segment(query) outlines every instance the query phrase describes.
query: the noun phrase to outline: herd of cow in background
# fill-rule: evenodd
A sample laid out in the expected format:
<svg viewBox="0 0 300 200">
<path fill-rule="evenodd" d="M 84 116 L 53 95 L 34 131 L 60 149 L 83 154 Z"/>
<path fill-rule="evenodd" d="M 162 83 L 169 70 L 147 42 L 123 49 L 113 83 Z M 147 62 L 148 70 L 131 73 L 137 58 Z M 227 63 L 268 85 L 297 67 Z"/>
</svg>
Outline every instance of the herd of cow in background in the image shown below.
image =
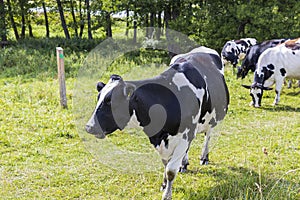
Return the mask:
<svg viewBox="0 0 300 200">
<path fill-rule="evenodd" d="M 250 89 L 250 94 L 252 98 L 251 106 L 260 107 L 264 89 L 265 90 L 272 90 L 271 86 L 275 83 L 275 92 L 276 94 L 273 105 L 277 105 L 280 99 L 280 94 L 285 78 L 289 78 L 288 87 L 289 89 L 292 83 L 291 79 L 298 79 L 298 85 L 300 88 L 300 38 L 292 39 L 275 39 L 264 41 L 258 44 L 256 39 L 252 38 L 243 38 L 243 39 L 227 41 L 222 49 L 221 56 L 224 64 L 230 62 L 233 66 L 233 68 L 237 68 L 237 78 L 245 78 L 250 70 L 255 73 L 252 85 L 241 85 L 244 87 Z M 241 62 L 241 66 L 236 67 L 240 60 Z"/>
</svg>

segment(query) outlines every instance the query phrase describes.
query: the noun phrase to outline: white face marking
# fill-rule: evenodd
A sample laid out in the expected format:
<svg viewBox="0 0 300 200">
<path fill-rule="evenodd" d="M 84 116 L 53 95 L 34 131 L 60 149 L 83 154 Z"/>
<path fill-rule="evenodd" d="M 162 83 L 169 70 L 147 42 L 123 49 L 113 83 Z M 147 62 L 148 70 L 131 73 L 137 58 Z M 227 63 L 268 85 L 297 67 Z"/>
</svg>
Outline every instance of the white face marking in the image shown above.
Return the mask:
<svg viewBox="0 0 300 200">
<path fill-rule="evenodd" d="M 192 85 L 189 81 L 185 76 L 183 73 L 176 73 L 173 78 L 172 80 L 177 87 L 180 92 L 181 87 L 186 86 L 188 86 L 193 92 L 200 101 L 202 104 L 202 100 L 205 93 L 205 89 L 200 89 L 196 88 L 193 84 Z M 198 123 L 199 118 L 201 113 L 201 109 L 199 109 L 199 111 L 196 116 L 192 116 L 192 123 L 194 124 Z M 201 108 L 201 105 L 200 106 Z"/>
<path fill-rule="evenodd" d="M 91 117 L 87 123 L 87 125 L 91 126 L 91 127 L 95 126 L 96 123 L 100 123 L 98 122 L 96 122 L 95 117 L 96 112 L 100 105 L 103 101 L 106 95 L 114 88 L 118 85 L 119 81 L 120 80 L 116 80 L 114 81 L 110 79 L 108 83 L 102 88 L 99 99 L 93 113 Z"/>
<path fill-rule="evenodd" d="M 97 103 L 96 109 L 98 109 L 98 108 L 103 101 L 106 95 L 111 91 L 118 85 L 119 81 L 120 80 L 114 80 L 110 79 L 106 85 L 105 85 L 101 91 L 99 99 Z"/>
<path fill-rule="evenodd" d="M 254 107 L 260 107 L 258 101 L 259 103 L 259 99 L 258 94 L 261 94 L 262 92 L 262 90 L 258 88 L 253 88 L 251 89 L 251 93 L 253 96 L 254 100 L 253 104 L 254 102 Z"/>
</svg>

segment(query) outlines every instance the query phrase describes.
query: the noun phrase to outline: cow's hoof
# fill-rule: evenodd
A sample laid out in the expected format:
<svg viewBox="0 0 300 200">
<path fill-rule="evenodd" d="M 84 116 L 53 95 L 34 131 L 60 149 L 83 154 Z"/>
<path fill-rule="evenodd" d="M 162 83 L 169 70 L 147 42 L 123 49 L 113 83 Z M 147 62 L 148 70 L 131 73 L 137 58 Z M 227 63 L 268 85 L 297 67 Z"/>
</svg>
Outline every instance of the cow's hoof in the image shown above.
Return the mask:
<svg viewBox="0 0 300 200">
<path fill-rule="evenodd" d="M 200 160 L 200 165 L 208 165 L 209 164 L 209 160 L 205 159 L 204 160 Z"/>
<path fill-rule="evenodd" d="M 160 191 L 164 191 L 166 187 L 166 183 L 162 183 L 160 189 Z"/>
<path fill-rule="evenodd" d="M 179 170 L 180 173 L 185 173 L 187 170 L 188 169 L 184 167 L 180 167 Z"/>
</svg>

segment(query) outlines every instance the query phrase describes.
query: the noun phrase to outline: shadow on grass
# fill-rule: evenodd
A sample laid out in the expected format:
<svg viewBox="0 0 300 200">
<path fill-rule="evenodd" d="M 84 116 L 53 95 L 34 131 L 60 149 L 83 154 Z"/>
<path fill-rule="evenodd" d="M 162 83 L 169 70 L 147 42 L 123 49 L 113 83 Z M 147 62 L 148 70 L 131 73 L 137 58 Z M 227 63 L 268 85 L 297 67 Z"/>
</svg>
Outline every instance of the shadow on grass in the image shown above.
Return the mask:
<svg viewBox="0 0 300 200">
<path fill-rule="evenodd" d="M 285 95 L 293 96 L 297 96 L 300 95 L 300 91 L 296 92 L 290 92 Z"/>
<path fill-rule="evenodd" d="M 184 199 L 194 200 L 205 199 L 209 200 L 212 199 L 247 199 L 251 200 L 256 199 L 296 199 L 300 197 L 299 189 L 300 183 L 296 183 L 285 179 L 286 177 L 275 178 L 270 175 L 264 173 L 260 174 L 252 169 L 241 167 L 234 167 L 222 168 L 218 166 L 212 166 L 205 169 L 200 168 L 196 170 L 187 172 L 188 175 L 197 176 L 210 177 L 214 178 L 214 185 L 209 180 L 205 189 L 201 187 L 196 188 L 188 188 L 188 189 L 184 186 L 178 188 L 177 191 L 184 193 Z M 208 185 L 212 185 L 211 187 Z"/>
<path fill-rule="evenodd" d="M 278 112 L 282 111 L 291 112 L 289 111 L 296 112 L 300 112 L 300 107 L 294 107 L 287 105 L 278 105 L 274 106 L 270 105 L 265 105 L 257 109 L 261 109 L 273 112 Z"/>
</svg>

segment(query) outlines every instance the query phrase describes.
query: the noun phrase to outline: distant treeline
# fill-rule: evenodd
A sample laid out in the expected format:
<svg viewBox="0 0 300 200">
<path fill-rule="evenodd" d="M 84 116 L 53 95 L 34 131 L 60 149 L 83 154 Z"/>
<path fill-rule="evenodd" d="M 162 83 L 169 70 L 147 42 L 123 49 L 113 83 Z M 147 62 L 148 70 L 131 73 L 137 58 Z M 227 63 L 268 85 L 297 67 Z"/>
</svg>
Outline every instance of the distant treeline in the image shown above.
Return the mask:
<svg viewBox="0 0 300 200">
<path fill-rule="evenodd" d="M 260 41 L 273 38 L 291 38 L 299 36 L 300 24 L 300 1 L 296 0 L 230 0 L 226 1 L 220 0 L 204 0 L 200 1 L 192 0 L 43 0 L 30 1 L 24 0 L 0 0 L 0 23 L 1 45 L 4 46 L 8 44 L 8 41 L 13 39 L 18 40 L 28 37 L 51 37 L 59 30 L 66 39 L 77 38 L 86 38 L 91 40 L 98 36 L 99 32 L 106 37 L 113 37 L 113 28 L 117 20 L 122 20 L 127 29 L 133 28 L 135 23 L 138 28 L 147 27 L 161 27 L 155 32 L 155 37 L 160 38 L 164 31 L 168 28 L 181 32 L 189 36 L 201 44 L 206 45 L 219 50 L 227 40 L 236 39 L 244 37 L 253 37 Z M 45 28 L 34 31 L 37 26 Z M 146 36 L 152 35 L 150 28 Z M 129 34 L 126 30 L 124 34 Z"/>
</svg>

